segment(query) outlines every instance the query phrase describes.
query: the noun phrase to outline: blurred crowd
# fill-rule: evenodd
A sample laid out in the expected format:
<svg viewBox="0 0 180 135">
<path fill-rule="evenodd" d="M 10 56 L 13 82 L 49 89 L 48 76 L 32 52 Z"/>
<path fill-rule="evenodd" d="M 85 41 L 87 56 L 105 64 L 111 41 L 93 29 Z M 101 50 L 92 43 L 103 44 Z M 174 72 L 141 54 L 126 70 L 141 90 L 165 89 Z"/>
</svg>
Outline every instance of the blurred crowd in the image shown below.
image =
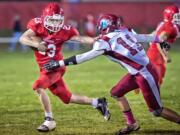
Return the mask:
<svg viewBox="0 0 180 135">
<path fill-rule="evenodd" d="M 77 18 L 68 18 L 70 19 L 66 20 L 66 24 L 70 25 L 78 29 L 79 30 L 81 35 L 87 35 L 85 36 L 95 37 L 97 35 L 96 24 L 96 18 L 93 14 L 89 13 L 86 17 L 81 20 L 83 21 L 77 22 L 79 21 L 75 19 Z M 12 20 L 12 28 L 11 39 L 8 45 L 8 52 L 14 52 L 18 49 L 17 48 L 21 50 L 23 53 L 28 52 L 29 48 L 28 47 L 23 45 L 19 43 L 19 38 L 24 30 L 21 24 L 22 19 L 18 13 L 17 16 L 16 14 Z M 66 44 L 74 44 L 72 45 L 65 46 L 66 49 L 72 51 L 76 51 L 80 49 L 80 44 L 76 42 L 70 42 Z"/>
<path fill-rule="evenodd" d="M 61 5 L 65 11 L 65 16 L 66 24 L 72 25 L 78 29 L 81 35 L 86 35 L 94 38 L 97 34 L 96 25 L 96 21 L 99 15 L 104 12 L 112 12 L 116 14 L 121 14 L 125 20 L 126 25 L 135 28 L 138 32 L 143 33 L 148 33 L 153 30 L 161 19 L 161 14 L 165 5 L 169 5 L 170 2 L 164 2 L 162 5 L 157 2 L 146 2 L 139 4 L 137 2 L 133 3 L 129 2 L 124 2 L 123 4 L 119 4 L 111 2 L 98 2 L 98 4 L 91 2 L 91 4 L 88 2 L 81 2 L 81 0 L 55 0 L 62 3 Z M 40 8 L 33 9 L 34 1 L 29 4 L 21 1 L 18 5 L 14 6 L 16 4 L 5 2 L 0 4 L 0 14 L 3 10 L 8 4 L 12 4 L 11 9 L 7 14 L 7 18 L 0 18 L 0 32 L 3 38 L 5 34 L 8 38 L 11 33 L 11 38 L 8 44 L 8 51 L 13 52 L 17 50 L 17 48 L 23 52 L 27 52 L 28 48 L 19 44 L 18 40 L 22 32 L 26 29 L 26 25 L 29 20 L 33 17 L 37 17 L 41 14 L 40 11 L 48 2 L 48 0 L 44 2 L 37 2 L 36 5 Z M 70 43 L 75 45 L 68 47 L 64 46 L 69 50 L 79 50 L 81 46 L 77 43 Z M 11 29 L 9 33 L 3 30 L 6 29 Z M 153 10 L 150 9 L 153 5 Z M 92 9 L 91 5 L 95 7 Z M 128 12 L 125 11 L 129 8 Z M 14 12 L 17 11 L 18 15 Z M 145 11 L 142 13 L 142 9 Z M 175 3 L 179 4 L 178 2 Z"/>
</svg>

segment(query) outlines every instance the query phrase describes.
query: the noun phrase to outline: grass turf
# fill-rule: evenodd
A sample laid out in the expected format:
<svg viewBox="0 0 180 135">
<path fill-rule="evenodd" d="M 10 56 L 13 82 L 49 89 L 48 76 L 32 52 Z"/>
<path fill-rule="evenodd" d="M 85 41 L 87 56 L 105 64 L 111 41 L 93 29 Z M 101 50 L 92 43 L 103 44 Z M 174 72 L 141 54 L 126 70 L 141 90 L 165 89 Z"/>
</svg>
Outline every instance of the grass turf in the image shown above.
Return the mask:
<svg viewBox="0 0 180 135">
<path fill-rule="evenodd" d="M 126 71 L 116 64 L 111 62 L 104 57 L 100 57 L 95 60 L 80 65 L 68 67 L 67 71 L 64 77 L 65 80 L 72 92 L 93 97 L 107 97 L 109 102 L 109 106 L 112 116 L 110 122 L 105 122 L 98 112 L 90 106 L 74 105 L 64 105 L 59 99 L 48 92 L 52 101 L 53 110 L 57 125 L 56 130 L 46 134 L 51 135 L 71 135 L 88 135 L 93 134 L 97 135 L 106 134 L 113 134 L 123 126 L 124 126 L 124 120 L 115 100 L 111 98 L 109 92 L 112 86 L 116 84 L 119 80 L 126 72 Z M 33 91 L 31 87 L 34 81 L 38 76 L 38 68 L 34 59 L 32 52 L 24 54 L 19 52 L 17 53 L 9 53 L 2 51 L 0 53 L 0 125 L 0 135 L 40 135 L 43 133 L 37 133 L 36 128 L 42 122 L 44 115 L 37 96 Z M 134 92 L 130 92 L 127 96 L 130 102 L 135 115 L 135 116 L 141 125 L 141 130 L 133 134 L 150 135 L 180 135 L 180 130 L 179 125 L 166 121 L 160 118 L 155 118 L 149 113 L 141 94 L 135 96 Z M 178 51 L 171 51 L 173 62 L 169 64 L 165 80 L 161 90 L 161 94 L 164 105 L 174 109 L 180 113 L 180 72 L 180 66 L 179 62 L 180 54 Z M 66 52 L 65 56 L 71 56 L 72 54 Z"/>
</svg>

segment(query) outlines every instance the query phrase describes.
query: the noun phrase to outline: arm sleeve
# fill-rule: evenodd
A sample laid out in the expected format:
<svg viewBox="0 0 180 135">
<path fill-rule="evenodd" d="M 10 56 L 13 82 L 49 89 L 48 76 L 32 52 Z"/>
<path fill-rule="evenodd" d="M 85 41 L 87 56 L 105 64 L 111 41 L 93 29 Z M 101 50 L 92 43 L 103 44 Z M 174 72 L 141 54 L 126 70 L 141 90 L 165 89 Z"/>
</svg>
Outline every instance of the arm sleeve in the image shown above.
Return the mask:
<svg viewBox="0 0 180 135">
<path fill-rule="evenodd" d="M 100 51 L 98 50 L 110 51 L 111 49 L 111 45 L 107 42 L 101 39 L 99 40 L 98 40 L 94 43 L 93 47 L 93 51 L 94 50 Z"/>
<path fill-rule="evenodd" d="M 79 55 L 76 55 L 76 60 L 77 64 L 78 64 L 88 61 L 97 57 L 103 54 L 104 52 L 104 50 L 100 50 L 98 51 L 93 49 L 93 50 L 90 51 Z"/>
<path fill-rule="evenodd" d="M 41 19 L 39 18 L 36 18 L 32 19 L 28 22 L 27 27 L 27 29 L 31 29 L 32 31 L 36 33 L 38 27 L 41 22 Z"/>
<path fill-rule="evenodd" d="M 99 40 L 95 42 L 93 46 L 93 49 L 90 51 L 80 55 L 76 55 L 76 58 L 77 64 L 82 63 L 86 61 L 90 60 L 97 57 L 98 56 L 102 55 L 103 54 L 107 51 L 111 49 L 110 46 L 106 41 L 102 40 Z"/>
<path fill-rule="evenodd" d="M 137 40 L 137 42 L 146 43 L 153 42 L 157 42 L 157 43 L 161 42 L 159 38 L 157 36 L 144 34 L 134 34 L 134 36 Z"/>
<path fill-rule="evenodd" d="M 94 58 L 103 54 L 104 52 L 104 50 L 99 51 L 93 50 L 90 51 L 82 54 L 81 54 L 69 57 L 69 58 L 62 60 L 59 61 L 59 65 L 62 66 L 74 65 L 82 63 L 90 60 Z"/>
<path fill-rule="evenodd" d="M 70 37 L 68 38 L 72 38 L 71 37 L 80 35 L 78 30 L 76 28 L 72 27 L 70 29 Z"/>
<path fill-rule="evenodd" d="M 85 53 L 74 56 L 71 57 L 64 60 L 60 60 L 59 62 L 60 66 L 64 66 L 73 65 L 79 64 L 90 60 L 95 58 L 103 54 L 104 54 L 105 50 L 106 52 L 106 48 L 104 45 L 104 48 L 102 43 L 102 48 L 100 43 L 96 41 L 94 44 L 93 48 L 92 50 Z"/>
</svg>

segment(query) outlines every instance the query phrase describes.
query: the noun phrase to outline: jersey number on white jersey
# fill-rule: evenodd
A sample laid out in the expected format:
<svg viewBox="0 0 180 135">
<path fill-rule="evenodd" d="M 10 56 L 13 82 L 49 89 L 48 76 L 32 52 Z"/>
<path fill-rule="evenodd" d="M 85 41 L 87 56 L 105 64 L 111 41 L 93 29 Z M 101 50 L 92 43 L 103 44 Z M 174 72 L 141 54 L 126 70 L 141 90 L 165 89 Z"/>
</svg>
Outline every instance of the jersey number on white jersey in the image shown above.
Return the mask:
<svg viewBox="0 0 180 135">
<path fill-rule="evenodd" d="M 120 37 L 118 38 L 117 39 L 117 43 L 122 45 L 122 46 L 130 51 L 131 55 L 133 55 L 133 56 L 137 54 L 139 50 L 140 51 L 144 49 L 143 48 L 139 43 L 136 50 L 135 48 L 134 48 L 129 45 Z M 134 43 L 138 44 L 132 39 L 131 38 L 129 35 L 126 35 L 126 39 L 132 43 L 132 44 Z"/>
</svg>

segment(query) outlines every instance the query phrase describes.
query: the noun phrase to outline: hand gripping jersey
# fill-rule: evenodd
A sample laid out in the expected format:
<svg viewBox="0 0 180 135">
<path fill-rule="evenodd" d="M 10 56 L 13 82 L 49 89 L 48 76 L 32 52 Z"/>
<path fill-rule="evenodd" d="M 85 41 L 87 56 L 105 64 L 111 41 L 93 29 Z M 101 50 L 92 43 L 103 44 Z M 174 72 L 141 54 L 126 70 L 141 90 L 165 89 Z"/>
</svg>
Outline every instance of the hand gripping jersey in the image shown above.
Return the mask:
<svg viewBox="0 0 180 135">
<path fill-rule="evenodd" d="M 140 71 L 149 63 L 149 59 L 146 54 L 145 51 L 141 45 L 142 44 L 138 44 L 136 39 L 131 32 L 127 31 L 120 32 L 122 31 L 119 30 L 114 32 L 113 32 L 106 35 L 107 36 L 102 36 L 100 40 L 96 42 L 95 41 L 94 48 L 92 49 L 99 50 L 105 50 L 105 55 L 108 56 L 109 59 L 120 64 L 128 70 L 131 74 L 135 74 Z"/>
<path fill-rule="evenodd" d="M 52 33 L 49 33 L 47 29 L 45 27 L 44 29 L 43 23 L 41 18 L 34 18 L 28 23 L 27 28 L 33 30 L 36 34 L 36 36 L 40 37 L 44 41 L 47 43 L 47 48 L 48 48 L 46 52 L 41 52 L 36 50 L 35 53 L 36 60 L 40 67 L 41 67 L 50 60 L 52 59 L 56 60 L 60 60 L 63 59 L 62 50 L 62 44 L 66 41 L 70 39 L 72 37 L 79 34 L 77 30 L 74 28 L 73 27 L 64 25 L 62 29 L 60 31 Z"/>
</svg>

